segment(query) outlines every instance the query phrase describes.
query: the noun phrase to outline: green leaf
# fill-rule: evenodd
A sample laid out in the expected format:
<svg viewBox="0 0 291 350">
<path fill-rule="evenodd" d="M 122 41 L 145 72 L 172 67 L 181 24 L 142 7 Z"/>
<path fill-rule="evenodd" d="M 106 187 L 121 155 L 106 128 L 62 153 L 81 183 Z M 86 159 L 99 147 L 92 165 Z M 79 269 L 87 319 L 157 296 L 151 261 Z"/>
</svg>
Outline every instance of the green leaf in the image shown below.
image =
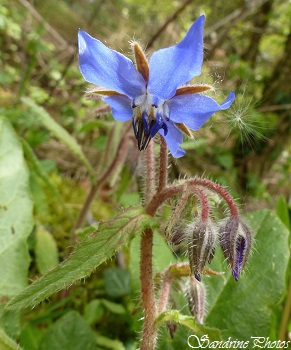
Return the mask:
<svg viewBox="0 0 291 350">
<path fill-rule="evenodd" d="M 36 239 L 35 250 L 36 262 L 38 269 L 41 274 L 45 274 L 49 270 L 57 266 L 59 262 L 57 245 L 55 240 L 51 234 L 42 228 L 38 228 L 36 232 Z"/>
<path fill-rule="evenodd" d="M 119 297 L 126 295 L 130 293 L 130 274 L 129 270 L 120 268 L 109 268 L 104 271 L 105 283 L 105 290 L 108 296 L 110 296 L 114 298 Z"/>
<path fill-rule="evenodd" d="M 74 311 L 70 311 L 51 326 L 43 338 L 40 345 L 39 350 L 63 350 L 67 349 L 74 350 L 96 350 L 96 342 L 95 335 L 86 322 L 78 312 Z"/>
<path fill-rule="evenodd" d="M 27 284 L 27 274 L 30 260 L 28 252 L 27 242 L 27 237 L 31 233 L 33 225 L 33 217 L 32 215 L 33 205 L 29 189 L 29 176 L 23 156 L 22 148 L 17 136 L 8 121 L 0 117 L 0 239 L 0 287 L 1 295 L 10 297 L 20 292 Z"/>
<path fill-rule="evenodd" d="M 140 205 L 123 211 L 113 219 L 107 221 L 101 222 L 97 231 L 86 237 L 84 241 L 77 246 L 75 250 L 68 259 L 39 279 L 14 298 L 8 303 L 7 307 L 11 309 L 19 309 L 35 305 L 47 298 L 52 294 L 60 290 L 68 287 L 77 281 L 88 276 L 101 264 L 114 255 L 114 253 L 128 243 L 134 235 L 140 233 L 146 228 L 153 227 L 157 225 L 156 221 L 151 217 L 145 214 L 144 210 Z"/>
<path fill-rule="evenodd" d="M 34 350 L 38 350 L 39 348 L 40 343 L 45 331 L 45 329 L 41 329 L 32 325 L 28 324 L 28 325 L 22 332 L 20 336 L 20 340 L 19 341 L 21 345 L 24 349 Z"/>
<path fill-rule="evenodd" d="M 249 224 L 256 239 L 253 253 L 248 264 L 245 272 L 236 283 L 229 272 L 220 277 L 204 278 L 208 297 L 208 314 L 206 320 L 206 324 L 223 330 L 224 338 L 228 338 L 229 336 L 243 340 L 249 340 L 251 336 L 256 336 L 267 337 L 270 332 L 271 325 L 272 309 L 282 298 L 285 291 L 285 279 L 290 252 L 288 245 L 288 231 L 286 227 L 272 211 L 267 210 L 263 210 L 251 214 L 248 218 Z M 222 254 L 218 255 L 213 260 L 212 267 L 215 271 L 224 271 L 226 266 Z"/>
<path fill-rule="evenodd" d="M 230 153 L 220 153 L 216 155 L 216 159 L 219 164 L 226 169 L 229 170 L 232 168 L 233 164 L 233 155 Z"/>
<path fill-rule="evenodd" d="M 104 314 L 104 307 L 102 304 L 102 300 L 98 299 L 94 299 L 87 303 L 85 307 L 84 317 L 88 324 L 93 324 L 101 320 Z"/>
<path fill-rule="evenodd" d="M 41 180 L 42 180 L 46 187 L 50 189 L 52 193 L 58 200 L 62 202 L 62 199 L 60 194 L 56 187 L 52 182 L 49 177 L 47 173 L 43 168 L 39 160 L 36 156 L 33 150 L 25 139 L 20 140 L 22 141 L 23 148 L 25 155 L 29 161 L 29 165 L 31 170 L 32 168 Z"/>
<path fill-rule="evenodd" d="M 96 342 L 98 346 L 99 344 L 103 348 L 114 350 L 126 350 L 122 342 L 118 340 L 112 340 L 106 337 L 101 335 L 97 335 Z"/>
<path fill-rule="evenodd" d="M 103 305 L 111 312 L 115 314 L 117 314 L 121 315 L 126 313 L 126 310 L 123 305 L 104 299 L 101 299 Z"/>
<path fill-rule="evenodd" d="M 16 339 L 18 338 L 21 331 L 20 319 L 20 315 L 18 311 L 9 311 L 5 310 L 5 306 L 4 304 L 0 304 L 0 327 L 2 327 L 9 336 Z"/>
<path fill-rule="evenodd" d="M 21 99 L 24 104 L 31 109 L 31 110 L 41 121 L 46 128 L 51 131 L 53 135 L 68 147 L 71 151 L 86 167 L 89 172 L 92 179 L 95 180 L 95 176 L 94 171 L 91 165 L 83 152 L 81 147 L 73 137 L 69 133 L 69 132 L 56 122 L 48 113 L 43 107 L 39 106 L 31 99 L 26 97 L 22 97 Z"/>
<path fill-rule="evenodd" d="M 221 340 L 222 338 L 220 330 L 212 328 L 196 323 L 192 316 L 187 316 L 182 314 L 177 310 L 168 310 L 163 313 L 157 318 L 156 323 L 157 327 L 159 327 L 158 349 L 163 350 L 190 349 L 190 346 L 187 346 L 188 338 L 190 345 L 200 347 L 197 344 L 197 339 L 194 337 L 201 337 L 207 335 L 210 340 L 217 341 Z M 174 338 L 172 339 L 167 328 L 168 322 L 172 322 L 178 327 L 174 333 Z M 160 328 L 163 322 L 165 325 Z"/>
<path fill-rule="evenodd" d="M 88 132 L 94 130 L 94 129 L 103 128 L 107 129 L 111 127 L 111 126 L 107 121 L 101 120 L 93 120 L 95 121 L 90 121 L 86 123 L 80 128 L 79 132 Z"/>
<path fill-rule="evenodd" d="M 291 230 L 291 225 L 289 211 L 288 206 L 286 200 L 283 196 L 280 196 L 277 202 L 276 212 L 278 216 L 288 229 Z"/>
<path fill-rule="evenodd" d="M 210 338 L 210 339 L 219 340 L 221 339 L 221 332 L 217 329 L 206 327 L 200 324 L 196 323 L 193 317 L 181 314 L 178 310 L 167 310 L 159 315 L 156 320 L 155 323 L 156 328 L 160 328 L 163 323 L 171 321 L 178 324 L 183 325 L 190 329 L 192 332 L 198 336 L 203 336 L 201 335 L 208 334 Z"/>
<path fill-rule="evenodd" d="M 33 215 L 32 217 L 33 206 L 29 186 L 29 176 L 23 156 L 22 148 L 17 136 L 10 124 L 5 118 L 0 117 L 0 238 L 0 297 L 0 324 L 10 336 L 17 337 L 20 331 L 19 313 L 6 311 L 4 309 L 4 305 L 10 297 L 14 296 L 26 287 L 28 279 L 28 271 L 30 260 L 28 251 L 27 238 L 32 231 L 33 223 Z"/>
<path fill-rule="evenodd" d="M 4 330 L 0 328 L 0 349 L 3 350 L 21 350 L 22 348 L 13 340 L 6 334 Z"/>
</svg>

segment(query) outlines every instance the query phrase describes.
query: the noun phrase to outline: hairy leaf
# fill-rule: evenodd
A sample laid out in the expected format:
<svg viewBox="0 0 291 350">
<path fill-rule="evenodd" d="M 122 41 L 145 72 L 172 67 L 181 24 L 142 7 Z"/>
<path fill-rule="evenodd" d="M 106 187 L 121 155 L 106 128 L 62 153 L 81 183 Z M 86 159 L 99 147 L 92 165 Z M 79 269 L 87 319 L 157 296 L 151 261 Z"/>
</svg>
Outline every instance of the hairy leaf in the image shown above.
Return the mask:
<svg viewBox="0 0 291 350">
<path fill-rule="evenodd" d="M 21 350 L 22 348 L 13 340 L 5 333 L 3 329 L 0 328 L 0 349 L 3 350 Z"/>
<path fill-rule="evenodd" d="M 173 322 L 177 324 L 183 325 L 190 329 L 192 333 L 196 334 L 197 336 L 201 336 L 205 334 L 208 334 L 210 338 L 217 340 L 221 339 L 220 331 L 217 329 L 213 329 L 197 323 L 192 316 L 189 316 L 181 314 L 178 310 L 168 310 L 159 315 L 155 322 L 156 327 L 159 328 L 163 323 L 168 322 Z"/>
<path fill-rule="evenodd" d="M 112 219 L 104 222 L 101 222 L 97 231 L 87 236 L 85 240 L 77 246 L 75 250 L 68 259 L 39 279 L 14 298 L 8 303 L 7 307 L 11 309 L 19 309 L 35 305 L 47 298 L 52 294 L 71 285 L 75 282 L 90 275 L 99 265 L 114 255 L 115 252 L 130 241 L 133 236 L 143 231 L 145 228 L 154 227 L 156 223 L 153 218 L 145 214 L 143 208 L 139 206 L 122 211 L 119 215 Z"/>
<path fill-rule="evenodd" d="M 5 118 L 0 118 L 0 267 L 0 294 L 6 297 L 10 297 L 20 292 L 27 284 L 27 273 L 30 260 L 26 241 L 29 234 L 31 233 L 33 225 L 32 208 L 33 205 L 29 189 L 29 175 L 23 157 L 22 147 L 16 135 L 9 122 Z"/>
</svg>

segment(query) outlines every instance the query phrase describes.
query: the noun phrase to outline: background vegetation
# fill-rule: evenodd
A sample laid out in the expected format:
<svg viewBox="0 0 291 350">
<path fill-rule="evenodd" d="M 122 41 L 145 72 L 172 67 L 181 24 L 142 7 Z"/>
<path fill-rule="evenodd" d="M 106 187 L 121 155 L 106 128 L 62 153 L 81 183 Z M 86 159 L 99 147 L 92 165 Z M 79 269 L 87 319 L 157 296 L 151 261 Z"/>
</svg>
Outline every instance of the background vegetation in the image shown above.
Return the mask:
<svg viewBox="0 0 291 350">
<path fill-rule="evenodd" d="M 279 230 L 290 230 L 290 190 L 291 58 L 291 8 L 289 0 L 249 1 L 207 1 L 75 0 L 28 1 L 24 0 L 0 0 L 0 178 L 2 182 L 0 193 L 0 227 L 0 254 L 2 282 L 0 286 L 0 325 L 10 337 L 16 339 L 24 349 L 82 349 L 136 349 L 136 333 L 140 328 L 139 316 L 138 281 L 134 243 L 114 259 L 96 270 L 91 277 L 56 294 L 38 307 L 20 312 L 4 311 L 6 301 L 22 290 L 28 282 L 42 275 L 68 257 L 74 243 L 82 239 L 86 232 L 81 230 L 77 236 L 73 234 L 76 219 L 86 198 L 92 179 L 100 174 L 113 157 L 124 125 L 114 122 L 109 112 L 100 101 L 87 101 L 83 93 L 87 86 L 78 69 L 77 44 L 77 29 L 81 28 L 131 58 L 128 42 L 133 38 L 140 40 L 149 54 L 158 48 L 169 46 L 178 41 L 196 18 L 202 13 L 206 13 L 205 44 L 205 62 L 202 75 L 194 81 L 214 84 L 216 98 L 221 101 L 230 89 L 234 89 L 238 98 L 230 110 L 220 115 L 215 115 L 195 136 L 195 140 L 185 140 L 183 145 L 188 155 L 172 162 L 172 177 L 206 175 L 229 187 L 242 206 L 244 213 L 265 208 L 276 211 L 281 221 L 274 224 Z M 139 190 L 142 186 L 142 170 L 139 151 L 132 149 L 122 168 L 104 184 L 99 195 L 95 200 L 86 224 L 91 225 L 114 214 L 120 208 L 141 202 Z M 276 301 L 269 316 L 269 336 L 273 339 L 287 339 L 290 302 L 290 263 L 285 277 L 286 265 L 282 269 L 284 282 L 278 294 L 269 300 L 270 305 Z M 160 241 L 156 265 L 163 267 L 172 259 L 172 253 Z M 281 245 L 269 253 L 289 260 L 290 237 L 285 251 Z M 0 333 L 0 337 L 7 348 L 15 349 L 5 334 Z M 209 309 L 209 323 L 214 326 L 220 322 Z M 269 213 L 257 231 L 267 230 Z M 13 244 L 7 246 L 7 226 L 11 237 L 16 237 Z M 62 344 L 62 334 L 73 341 L 70 346 Z M 278 280 L 265 281 L 276 290 Z M 13 205 L 10 211 L 5 207 L 7 198 Z M 166 332 L 160 338 L 171 342 Z M 169 346 L 161 342 L 160 348 L 173 349 Z M 217 216 L 220 208 L 217 203 Z"/>
</svg>

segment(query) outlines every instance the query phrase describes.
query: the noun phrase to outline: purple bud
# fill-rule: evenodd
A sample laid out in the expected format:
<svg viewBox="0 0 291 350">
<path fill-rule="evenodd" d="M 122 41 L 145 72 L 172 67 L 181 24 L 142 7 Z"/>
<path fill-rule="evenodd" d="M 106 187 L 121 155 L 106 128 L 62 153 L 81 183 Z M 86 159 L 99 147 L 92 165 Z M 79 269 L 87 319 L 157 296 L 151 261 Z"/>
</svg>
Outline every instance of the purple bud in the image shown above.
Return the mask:
<svg viewBox="0 0 291 350">
<path fill-rule="evenodd" d="M 213 257 L 216 241 L 216 234 L 213 227 L 212 223 L 208 220 L 206 221 L 201 221 L 193 228 L 188 236 L 188 250 L 189 260 L 191 272 L 195 277 L 198 281 L 202 281 L 200 276 L 207 262 L 210 261 Z"/>
<path fill-rule="evenodd" d="M 242 270 L 246 264 L 250 251 L 252 242 L 252 238 L 250 230 L 246 224 L 239 219 L 239 217 L 230 217 L 221 229 L 220 244 L 222 248 L 224 256 L 228 261 L 232 269 L 232 274 L 235 280 L 238 280 Z"/>
<path fill-rule="evenodd" d="M 188 303 L 191 314 L 195 317 L 200 324 L 203 324 L 204 317 L 205 311 L 205 290 L 204 286 L 202 282 L 197 281 L 197 279 L 190 275 L 189 288 L 187 292 Z"/>
</svg>

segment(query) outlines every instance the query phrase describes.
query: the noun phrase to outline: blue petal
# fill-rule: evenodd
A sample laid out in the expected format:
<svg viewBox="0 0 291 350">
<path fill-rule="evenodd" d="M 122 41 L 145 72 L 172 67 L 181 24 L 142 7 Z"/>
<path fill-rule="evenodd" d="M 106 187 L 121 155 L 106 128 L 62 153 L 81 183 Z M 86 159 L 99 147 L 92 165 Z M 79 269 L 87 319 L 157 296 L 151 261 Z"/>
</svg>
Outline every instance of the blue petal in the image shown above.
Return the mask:
<svg viewBox="0 0 291 350">
<path fill-rule="evenodd" d="M 141 74 L 137 71 L 132 62 L 132 61 L 123 55 L 107 47 L 101 42 L 83 31 L 79 30 L 78 36 L 79 50 L 79 64 L 80 70 L 85 80 L 96 85 L 119 92 L 126 95 L 131 98 L 144 94 L 145 89 L 145 82 Z"/>
<path fill-rule="evenodd" d="M 130 120 L 132 117 L 133 111 L 131 105 L 131 100 L 125 96 L 115 95 L 117 96 L 104 97 L 101 99 L 105 102 L 109 105 L 110 105 L 112 109 L 112 113 L 115 120 L 124 122 Z"/>
<path fill-rule="evenodd" d="M 184 123 L 187 127 L 193 130 L 198 130 L 209 118 L 215 112 L 229 108 L 235 99 L 235 95 L 233 91 L 231 91 L 226 99 L 220 105 L 215 101 L 211 98 L 203 95 L 198 94 L 188 95 L 179 95 L 173 98 L 166 102 L 169 108 L 169 115 L 170 119 L 174 122 L 180 123 Z"/>
<path fill-rule="evenodd" d="M 167 131 L 165 136 L 165 131 L 164 129 L 160 129 L 160 133 L 164 138 L 171 153 L 174 158 L 179 158 L 185 155 L 186 153 L 182 148 L 181 150 L 180 145 L 183 141 L 183 135 L 181 131 L 175 126 L 175 124 L 170 121 L 165 121 L 164 124 L 165 122 L 167 128 L 165 128 Z"/>
<path fill-rule="evenodd" d="M 150 65 L 150 71 L 148 89 L 152 95 L 161 100 L 165 100 L 174 96 L 177 88 L 191 80 L 193 77 L 201 74 L 201 68 L 203 61 L 203 38 L 204 16 L 200 16 L 191 27 L 181 42 L 174 46 L 156 51 L 151 57 L 149 65 Z"/>
</svg>

